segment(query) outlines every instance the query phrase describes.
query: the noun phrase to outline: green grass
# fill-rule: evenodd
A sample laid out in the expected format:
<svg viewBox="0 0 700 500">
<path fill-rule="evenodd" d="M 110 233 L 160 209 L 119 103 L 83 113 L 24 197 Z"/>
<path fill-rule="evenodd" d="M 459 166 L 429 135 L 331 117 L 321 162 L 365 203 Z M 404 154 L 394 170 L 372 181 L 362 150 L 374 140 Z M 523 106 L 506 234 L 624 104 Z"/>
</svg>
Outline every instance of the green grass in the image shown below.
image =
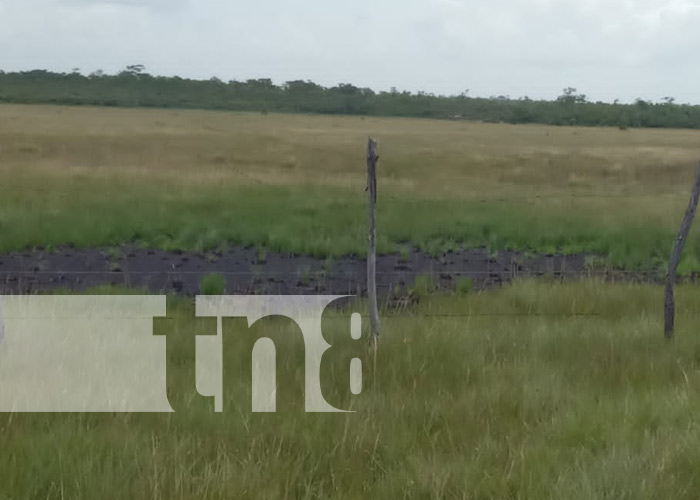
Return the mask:
<svg viewBox="0 0 700 500">
<path fill-rule="evenodd" d="M 0 230 L 0 250 L 11 250 L 34 246 L 113 246 L 132 241 L 149 247 L 203 250 L 239 245 L 332 257 L 344 254 L 363 254 L 366 250 L 366 208 L 364 146 L 369 132 L 379 137 L 381 153 L 377 223 L 379 252 L 389 252 L 412 245 L 434 254 L 461 245 L 543 252 L 589 252 L 599 254 L 610 265 L 626 267 L 658 267 L 666 260 L 685 208 L 696 161 L 700 156 L 699 131 L 590 129 L 442 122 L 423 120 L 241 114 L 188 111 L 94 109 L 3 105 L 0 110 Z M 700 238 L 692 231 L 680 271 L 700 270 Z"/>
<path fill-rule="evenodd" d="M 180 198 L 160 197 L 178 189 L 176 185 L 130 186 L 114 181 L 109 184 L 116 188 L 105 207 L 104 187 L 97 183 L 86 182 L 80 186 L 53 183 L 54 193 L 28 204 L 24 194 L 9 182 L 0 187 L 0 228 L 2 235 L 0 249 L 71 245 L 82 247 L 115 245 L 121 242 L 134 242 L 144 246 L 168 249 L 211 250 L 226 245 L 257 245 L 273 251 L 285 251 L 328 257 L 352 254 L 365 255 L 366 228 L 364 198 L 337 188 L 317 187 L 245 187 L 209 188 L 204 192 L 179 193 Z M 464 245 L 552 253 L 559 251 L 566 253 L 586 252 L 602 254 L 611 265 L 631 268 L 663 265 L 668 256 L 676 231 L 670 224 L 654 226 L 646 220 L 630 220 L 623 227 L 597 224 L 597 217 L 579 213 L 563 217 L 554 212 L 539 212 L 537 207 L 518 203 L 482 203 L 469 201 L 406 199 L 396 198 L 378 208 L 378 252 L 394 252 L 398 242 L 410 241 L 418 247 L 433 253 L 453 247 L 455 239 Z M 681 271 L 700 269 L 700 236 L 694 232 L 690 235 Z"/>
<path fill-rule="evenodd" d="M 200 295 L 220 295 L 224 294 L 225 290 L 226 282 L 225 278 L 219 273 L 215 273 L 211 274 L 208 274 L 202 277 L 200 283 Z"/>
<path fill-rule="evenodd" d="M 435 286 L 433 277 L 430 275 L 418 275 L 415 280 L 410 290 L 412 294 L 418 298 L 424 298 L 428 296 L 435 291 Z"/>
<path fill-rule="evenodd" d="M 175 374 L 169 385 L 178 411 L 173 414 L 0 414 L 0 498 L 165 498 L 272 498 L 446 498 L 694 499 L 700 486 L 700 427 L 696 419 L 700 411 L 700 339 L 696 334 L 700 321 L 700 291 L 687 285 L 679 289 L 677 342 L 664 342 L 661 317 L 662 290 L 657 287 L 590 282 L 548 285 L 522 281 L 507 289 L 464 296 L 430 296 L 408 315 L 384 316 L 375 373 L 369 344 L 359 349 L 365 360 L 364 392 L 359 396 L 349 394 L 346 367 L 351 345 L 342 346 L 324 367 L 324 393 L 330 402 L 357 411 L 348 415 L 302 413 L 303 350 L 284 320 L 266 320 L 256 330 L 280 339 L 278 414 L 250 414 L 249 360 L 250 336 L 236 336 L 223 355 L 232 375 L 224 383 L 236 403 L 217 415 L 183 390 L 194 375 L 184 342 L 170 353 L 169 368 Z M 348 333 L 350 311 L 329 312 L 323 323 L 329 341 Z M 182 298 L 172 304 L 176 317 L 189 318 L 192 306 Z M 177 321 L 183 337 L 191 333 L 191 324 Z"/>
<path fill-rule="evenodd" d="M 455 289 L 456 289 L 456 293 L 462 295 L 466 295 L 472 293 L 473 289 L 473 278 L 459 278 L 457 281 Z"/>
</svg>

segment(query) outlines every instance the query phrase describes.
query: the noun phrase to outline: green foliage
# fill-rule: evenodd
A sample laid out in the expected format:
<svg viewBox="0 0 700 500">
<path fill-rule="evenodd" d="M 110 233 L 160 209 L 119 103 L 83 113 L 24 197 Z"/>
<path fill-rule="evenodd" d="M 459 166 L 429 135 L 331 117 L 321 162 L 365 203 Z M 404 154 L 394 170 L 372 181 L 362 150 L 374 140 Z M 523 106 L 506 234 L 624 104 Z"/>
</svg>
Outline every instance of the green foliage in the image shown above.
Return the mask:
<svg viewBox="0 0 700 500">
<path fill-rule="evenodd" d="M 435 290 L 435 286 L 433 278 L 431 275 L 421 275 L 417 276 L 411 288 L 412 294 L 419 298 L 423 298 L 428 296 Z"/>
<path fill-rule="evenodd" d="M 460 295 L 465 295 L 470 294 L 473 290 L 473 280 L 470 278 L 459 278 L 456 283 L 456 292 Z"/>
<path fill-rule="evenodd" d="M 224 82 L 216 78 L 200 80 L 155 76 L 146 73 L 143 65 L 132 65 L 116 75 L 108 75 L 100 71 L 85 76 L 78 73 L 57 73 L 41 70 L 0 73 L 0 103 L 36 103 L 130 107 L 188 108 L 242 111 L 306 113 L 393 116 L 472 120 L 496 123 L 537 123 L 557 125 L 616 126 L 621 128 L 642 127 L 700 128 L 700 106 L 676 103 L 668 96 L 658 104 L 639 99 L 633 104 L 590 102 L 574 88 L 564 89 L 563 94 L 553 101 L 510 98 L 506 96 L 494 96 L 487 98 L 472 98 L 463 94 L 455 96 L 438 96 L 422 92 L 378 92 L 344 83 L 331 87 L 324 87 L 313 82 L 297 80 L 276 85 L 269 79 L 254 79 Z"/>
<path fill-rule="evenodd" d="M 222 295 L 225 291 L 226 280 L 221 274 L 217 273 L 211 273 L 213 274 L 208 274 L 202 277 L 200 283 L 200 294 L 205 295 Z"/>
</svg>

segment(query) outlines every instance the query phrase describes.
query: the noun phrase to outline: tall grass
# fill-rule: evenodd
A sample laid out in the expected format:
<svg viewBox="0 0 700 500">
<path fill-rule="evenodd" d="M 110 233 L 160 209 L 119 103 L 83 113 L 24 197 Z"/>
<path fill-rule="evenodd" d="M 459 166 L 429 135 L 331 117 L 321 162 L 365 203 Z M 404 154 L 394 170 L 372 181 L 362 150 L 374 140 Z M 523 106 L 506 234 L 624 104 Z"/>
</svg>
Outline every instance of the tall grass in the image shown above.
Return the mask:
<svg viewBox="0 0 700 500">
<path fill-rule="evenodd" d="M 169 384 L 178 412 L 173 414 L 57 415 L 26 414 L 0 415 L 0 498 L 203 498 L 441 498 L 693 499 L 700 487 L 700 429 L 698 425 L 700 374 L 699 291 L 692 287 L 679 287 L 677 342 L 663 341 L 661 316 L 662 290 L 656 287 L 588 282 L 560 285 L 519 282 L 512 287 L 486 293 L 424 299 L 415 311 L 397 316 L 385 315 L 375 372 L 369 347 L 365 352 L 364 392 L 359 396 L 349 394 L 345 346 L 324 367 L 324 393 L 331 403 L 357 411 L 351 414 L 303 414 L 303 350 L 293 334 L 298 331 L 283 320 L 267 320 L 254 327 L 258 334 L 277 336 L 280 355 L 278 414 L 250 414 L 249 336 L 239 335 L 224 355 L 233 376 L 223 381 L 235 401 L 218 415 L 185 392 L 194 377 L 184 339 L 170 355 L 169 368 L 175 375 Z M 350 310 L 328 312 L 323 324 L 329 340 L 348 336 Z M 191 333 L 191 305 L 182 299 L 172 305 L 182 340 Z"/>
</svg>

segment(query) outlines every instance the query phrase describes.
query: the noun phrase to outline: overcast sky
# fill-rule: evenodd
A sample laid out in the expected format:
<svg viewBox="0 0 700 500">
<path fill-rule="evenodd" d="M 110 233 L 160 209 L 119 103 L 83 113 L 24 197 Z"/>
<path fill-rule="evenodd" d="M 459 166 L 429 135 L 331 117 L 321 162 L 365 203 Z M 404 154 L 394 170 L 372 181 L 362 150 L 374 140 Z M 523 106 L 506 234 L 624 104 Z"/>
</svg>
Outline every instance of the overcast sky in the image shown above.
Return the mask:
<svg viewBox="0 0 700 500">
<path fill-rule="evenodd" d="M 224 80 L 268 77 L 279 83 L 289 80 L 309 79 L 327 86 L 342 82 L 384 90 L 394 88 L 454 95 L 469 88 L 470 95 L 555 98 L 564 87 L 573 86 L 593 100 L 676 97 L 678 101 L 700 103 L 700 0 L 211 0 L 0 0 L 0 70 L 48 69 L 65 72 L 78 67 L 84 74 L 99 69 L 112 73 L 129 64 L 143 63 L 149 73 L 200 78 L 218 77 Z"/>
</svg>

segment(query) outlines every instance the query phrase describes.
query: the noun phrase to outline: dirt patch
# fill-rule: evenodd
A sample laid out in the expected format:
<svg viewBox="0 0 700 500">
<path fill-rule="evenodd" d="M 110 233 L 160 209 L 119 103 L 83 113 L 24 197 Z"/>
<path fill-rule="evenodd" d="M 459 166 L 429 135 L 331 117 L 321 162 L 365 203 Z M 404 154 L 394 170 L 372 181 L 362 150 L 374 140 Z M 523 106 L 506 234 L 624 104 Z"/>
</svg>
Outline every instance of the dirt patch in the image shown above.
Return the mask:
<svg viewBox="0 0 700 500">
<path fill-rule="evenodd" d="M 32 250 L 0 254 L 0 291 L 5 294 L 24 293 L 62 289 L 78 291 L 106 284 L 147 289 L 152 292 L 194 295 L 198 293 L 201 277 L 211 273 L 219 273 L 226 278 L 226 293 L 267 294 L 364 294 L 366 280 L 365 259 L 352 256 L 326 260 L 306 256 L 280 253 L 264 253 L 252 248 L 232 248 L 224 252 L 201 253 L 176 251 L 172 252 L 128 247 L 113 249 L 78 249 L 64 248 L 52 251 Z M 453 289 L 461 279 L 471 279 L 475 290 L 506 284 L 517 277 L 534 276 L 568 277 L 586 273 L 585 255 L 527 255 L 519 252 L 503 251 L 493 254 L 485 249 L 468 249 L 434 256 L 415 250 L 402 253 L 377 256 L 377 280 L 379 293 L 384 296 L 396 290 L 407 291 L 418 277 L 430 276 L 433 284 L 439 289 Z"/>
</svg>

